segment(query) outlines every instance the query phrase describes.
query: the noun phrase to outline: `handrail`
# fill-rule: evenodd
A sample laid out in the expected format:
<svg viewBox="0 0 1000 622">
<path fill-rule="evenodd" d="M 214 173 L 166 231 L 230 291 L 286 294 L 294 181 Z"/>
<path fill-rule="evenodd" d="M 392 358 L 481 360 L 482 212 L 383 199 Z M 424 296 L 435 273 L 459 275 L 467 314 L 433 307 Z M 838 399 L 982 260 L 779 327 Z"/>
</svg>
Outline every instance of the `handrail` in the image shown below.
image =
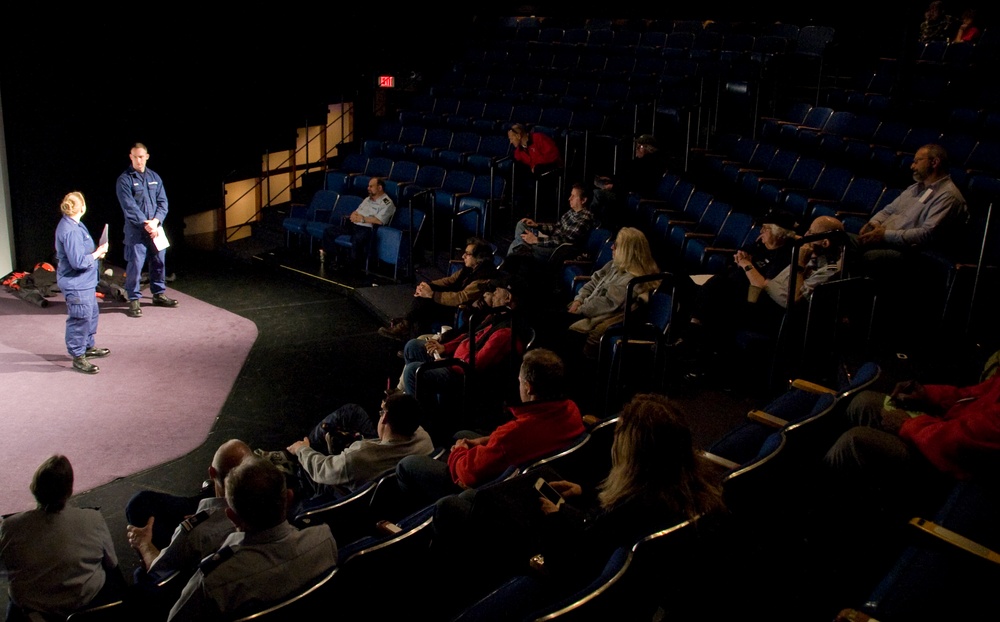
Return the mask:
<svg viewBox="0 0 1000 622">
<path fill-rule="evenodd" d="M 311 137 L 307 133 L 305 143 L 291 152 L 293 153 L 275 169 L 268 168 L 263 174 L 258 175 L 255 184 L 243 193 L 232 202 L 223 206 L 224 215 L 249 194 L 261 188 L 272 175 L 293 171 L 297 173 L 303 169 L 307 170 L 312 167 L 321 164 L 325 166 L 331 152 L 346 143 L 353 135 L 353 129 L 349 132 L 344 131 L 341 141 L 332 147 L 327 149 L 318 162 L 307 162 L 300 164 L 290 164 L 295 160 L 294 156 L 305 150 L 307 151 L 312 142 L 325 136 L 328 129 L 338 122 L 343 127 L 348 114 L 354 111 L 354 102 L 341 102 L 348 105 L 342 110 L 340 115 L 323 126 L 323 131 Z M 243 222 L 230 227 L 223 226 L 223 230 L 231 229 L 232 233 L 226 233 L 225 242 L 229 242 L 231 238 L 239 230 L 257 220 L 259 216 L 265 208 L 270 207 L 270 192 L 268 198 Z M 305 174 L 301 173 L 278 191 L 278 195 L 295 187 L 295 185 Z"/>
</svg>

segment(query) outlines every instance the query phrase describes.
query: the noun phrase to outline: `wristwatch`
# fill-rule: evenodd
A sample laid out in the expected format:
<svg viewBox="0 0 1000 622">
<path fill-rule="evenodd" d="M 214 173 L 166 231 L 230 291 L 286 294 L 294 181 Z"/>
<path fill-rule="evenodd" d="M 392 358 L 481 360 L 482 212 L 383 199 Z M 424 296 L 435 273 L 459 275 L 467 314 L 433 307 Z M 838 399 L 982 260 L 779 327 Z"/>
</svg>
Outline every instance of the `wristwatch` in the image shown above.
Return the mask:
<svg viewBox="0 0 1000 622">
<path fill-rule="evenodd" d="M 752 269 L 753 271 L 753 265 L 749 263 L 747 265 L 743 267 L 743 268 L 745 272 L 750 272 Z"/>
</svg>

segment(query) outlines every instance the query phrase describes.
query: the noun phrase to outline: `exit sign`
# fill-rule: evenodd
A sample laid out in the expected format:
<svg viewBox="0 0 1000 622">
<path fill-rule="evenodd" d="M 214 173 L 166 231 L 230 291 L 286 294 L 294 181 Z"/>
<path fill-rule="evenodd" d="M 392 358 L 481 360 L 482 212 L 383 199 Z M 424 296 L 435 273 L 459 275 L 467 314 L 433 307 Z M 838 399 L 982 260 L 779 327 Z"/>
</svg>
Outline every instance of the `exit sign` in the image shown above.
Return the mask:
<svg viewBox="0 0 1000 622">
<path fill-rule="evenodd" d="M 394 76 L 383 75 L 378 77 L 378 86 L 381 88 L 394 88 L 395 84 L 395 80 Z"/>
</svg>

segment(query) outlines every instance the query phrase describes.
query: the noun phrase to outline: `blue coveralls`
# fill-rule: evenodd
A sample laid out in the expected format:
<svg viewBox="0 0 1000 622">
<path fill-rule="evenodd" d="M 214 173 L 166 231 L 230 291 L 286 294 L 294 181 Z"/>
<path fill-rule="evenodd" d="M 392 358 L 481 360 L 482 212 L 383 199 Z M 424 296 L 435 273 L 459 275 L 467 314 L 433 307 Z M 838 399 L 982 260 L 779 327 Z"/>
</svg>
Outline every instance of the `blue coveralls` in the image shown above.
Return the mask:
<svg viewBox="0 0 1000 622">
<path fill-rule="evenodd" d="M 168 212 L 168 201 L 162 181 L 158 174 L 147 168 L 142 174 L 130 166 L 117 179 L 117 195 L 125 216 L 124 235 L 124 251 L 126 263 L 126 279 L 124 287 L 129 300 L 141 299 L 140 282 L 141 273 L 148 255 L 150 289 L 153 295 L 166 292 L 165 275 L 165 250 L 157 251 L 149 235 L 144 228 L 144 221 L 156 218 L 162 224 Z"/>
<path fill-rule="evenodd" d="M 98 270 L 97 263 L 92 254 L 97 248 L 86 226 L 70 217 L 63 215 L 57 227 L 55 241 L 57 260 L 57 283 L 65 297 L 68 315 L 66 323 L 65 341 L 69 354 L 74 357 L 83 356 L 88 348 L 94 347 L 99 317 L 99 309 L 96 297 L 96 288 L 98 281 Z"/>
</svg>

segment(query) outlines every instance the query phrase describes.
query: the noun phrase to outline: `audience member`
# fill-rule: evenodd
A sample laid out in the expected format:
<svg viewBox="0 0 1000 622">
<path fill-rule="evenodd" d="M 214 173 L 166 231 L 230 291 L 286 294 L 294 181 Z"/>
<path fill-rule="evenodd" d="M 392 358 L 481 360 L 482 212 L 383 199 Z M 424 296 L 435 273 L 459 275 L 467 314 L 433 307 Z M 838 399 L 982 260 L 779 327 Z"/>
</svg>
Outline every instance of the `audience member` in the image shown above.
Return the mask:
<svg viewBox="0 0 1000 622">
<path fill-rule="evenodd" d="M 944 13 L 943 4 L 942 0 L 934 0 L 929 5 L 924 15 L 924 21 L 920 24 L 919 31 L 919 42 L 924 43 L 936 40 L 950 41 L 952 37 L 953 25 L 953 20 L 952 16 Z"/>
<path fill-rule="evenodd" d="M 617 175 L 617 187 L 619 191 L 626 195 L 633 193 L 645 198 L 652 198 L 657 190 L 663 176 L 667 170 L 666 153 L 660 150 L 658 142 L 654 136 L 649 134 L 643 134 L 634 140 L 634 157 L 624 163 L 622 169 Z"/>
<path fill-rule="evenodd" d="M 513 239 L 507 253 L 508 257 L 519 254 L 529 255 L 540 261 L 546 261 L 561 244 L 570 244 L 582 249 L 595 222 L 593 213 L 589 210 L 590 192 L 581 184 L 573 184 L 569 198 L 569 210 L 564 212 L 557 223 L 537 223 L 530 218 L 523 218 L 516 224 Z"/>
<path fill-rule="evenodd" d="M 515 162 L 511 191 L 517 207 L 523 210 L 529 199 L 533 203 L 534 184 L 540 177 L 553 170 L 562 168 L 563 163 L 559 148 L 553 139 L 543 132 L 528 130 L 523 124 L 517 123 L 509 128 L 507 135 L 513 148 L 513 155 Z"/>
<path fill-rule="evenodd" d="M 512 419 L 484 437 L 470 431 L 460 432 L 445 462 L 426 456 L 412 456 L 402 459 L 397 467 L 398 482 L 404 491 L 424 502 L 431 503 L 444 496 L 460 492 L 466 488 L 475 488 L 496 478 L 510 467 L 522 464 L 566 447 L 584 432 L 581 413 L 574 402 L 565 398 L 565 369 L 562 361 L 553 351 L 536 348 L 525 353 L 518 380 L 522 404 L 509 408 Z"/>
<path fill-rule="evenodd" d="M 421 417 L 420 407 L 412 396 L 402 393 L 392 393 L 383 400 L 377 424 L 373 426 L 370 416 L 357 404 L 346 404 L 329 415 L 306 437 L 288 446 L 287 451 L 295 455 L 310 486 L 312 500 L 328 499 L 349 494 L 394 467 L 406 455 L 429 455 L 434 448 L 431 438 L 419 424 Z M 362 436 L 345 447 L 339 439 L 345 433 L 349 439 L 358 435 Z M 303 497 L 299 505 L 309 500 Z"/>
<path fill-rule="evenodd" d="M 336 261 L 340 247 L 334 243 L 337 237 L 346 234 L 351 236 L 350 260 L 352 267 L 361 267 L 367 255 L 374 232 L 374 226 L 389 225 L 397 207 L 385 192 L 385 183 L 382 178 L 374 177 L 368 181 L 367 195 L 357 209 L 341 222 L 336 222 L 324 232 L 320 255 L 321 261 L 325 261 L 327 255 L 332 255 Z"/>
<path fill-rule="evenodd" d="M 699 516 L 703 536 L 726 514 L 720 490 L 709 481 L 705 466 L 694 450 L 690 431 L 682 413 L 661 394 L 637 394 L 626 404 L 618 417 L 610 459 L 610 471 L 594 492 L 563 478 L 551 470 L 530 473 L 480 491 L 443 498 L 437 504 L 434 521 L 436 534 L 435 549 L 466 548 L 479 542 L 492 542 L 494 551 L 482 569 L 469 575 L 489 574 L 500 580 L 512 573 L 523 574 L 532 555 L 537 554 L 531 563 L 540 571 L 523 578 L 537 583 L 537 589 L 518 590 L 526 598 L 504 603 L 504 607 L 526 608 L 524 613 L 545 602 L 551 602 L 579 588 L 597 576 L 615 548 L 632 545 L 642 537 Z M 558 504 L 540 495 L 535 486 L 540 472 L 565 502 Z"/>
<path fill-rule="evenodd" d="M 481 373 L 494 368 L 505 360 L 514 351 L 520 352 L 523 348 L 513 330 L 514 317 L 511 312 L 519 306 L 512 285 L 498 283 L 494 289 L 485 293 L 482 301 L 490 311 L 476 326 L 474 334 L 475 356 L 475 371 Z M 452 331 L 436 339 L 410 339 L 403 350 L 404 365 L 398 388 L 411 395 L 416 395 L 416 371 L 424 363 L 440 358 L 453 358 L 470 365 L 471 346 L 468 331 Z M 430 370 L 423 375 L 421 380 L 430 386 L 421 386 L 421 393 L 434 394 L 446 391 L 457 376 L 464 373 L 463 367 L 457 365 Z"/>
<path fill-rule="evenodd" d="M 297 530 L 286 521 L 286 512 L 290 497 L 283 474 L 272 464 L 256 457 L 248 457 L 227 475 L 225 482 L 226 498 L 229 506 L 225 511 L 237 528 L 237 532 L 229 535 L 217 553 L 205 559 L 187 584 L 169 616 L 170 621 L 199 620 L 218 620 L 222 616 L 254 611 L 275 603 L 302 589 L 337 565 L 337 547 L 328 526 L 324 524 Z"/>
<path fill-rule="evenodd" d="M 929 144 L 918 149 L 911 165 L 915 182 L 901 193 L 894 201 L 874 215 L 858 234 L 857 242 L 861 249 L 866 264 L 900 259 L 906 251 L 930 249 L 947 250 L 948 236 L 956 225 L 964 223 L 967 216 L 967 207 L 964 197 L 951 179 L 947 151 L 939 145 Z"/>
<path fill-rule="evenodd" d="M 176 571 L 192 572 L 203 558 L 218 550 L 222 543 L 236 528 L 226 515 L 225 476 L 253 452 L 243 441 L 234 439 L 225 442 L 218 448 L 208 469 L 208 475 L 213 486 L 214 496 L 200 499 L 180 497 L 154 491 L 141 491 L 132 497 L 126 507 L 126 513 L 129 523 L 126 528 L 129 545 L 140 555 L 141 565 L 136 571 L 135 584 L 158 583 Z M 169 529 L 174 529 L 167 545 L 158 544 Z"/>
<path fill-rule="evenodd" d="M 711 277 L 692 295 L 693 305 L 689 315 L 689 324 L 683 336 L 687 350 L 713 346 L 711 340 L 716 331 L 704 331 L 703 326 L 720 326 L 739 309 L 748 304 L 747 298 L 750 285 L 748 274 L 740 264 L 746 266 L 748 262 L 753 266 L 753 270 L 767 280 L 773 279 L 789 266 L 791 255 L 786 243 L 795 239 L 797 224 L 794 214 L 781 210 L 771 210 L 762 219 L 760 234 L 752 246 L 738 251 L 725 271 Z"/>
<path fill-rule="evenodd" d="M 393 319 L 389 327 L 379 328 L 378 334 L 388 338 L 402 341 L 418 335 L 430 333 L 434 322 L 451 325 L 458 307 L 475 302 L 484 294 L 486 285 L 496 276 L 497 270 L 493 263 L 493 251 L 488 243 L 477 238 L 468 238 L 463 256 L 464 268 L 450 275 L 430 282 L 421 282 L 416 288 L 410 310 L 404 318 Z"/>
<path fill-rule="evenodd" d="M 825 456 L 826 463 L 854 484 L 871 489 L 877 497 L 902 495 L 937 490 L 955 479 L 966 479 L 977 474 L 995 473 L 1000 465 L 1000 375 L 995 375 L 980 384 L 963 388 L 946 385 L 923 385 L 915 381 L 899 382 L 890 394 L 873 391 L 862 392 L 851 401 L 847 409 L 847 417 L 852 427 L 842 434 Z"/>
<path fill-rule="evenodd" d="M 972 43 L 977 41 L 981 33 L 980 29 L 976 22 L 977 14 L 977 10 L 969 8 L 965 10 L 962 14 L 960 22 L 953 43 Z"/>
<path fill-rule="evenodd" d="M 82 509 L 66 505 L 73 493 L 74 473 L 69 460 L 63 455 L 53 455 L 42 463 L 35 472 L 29 487 L 37 502 L 37 509 L 11 515 L 0 521 L 0 564 L 8 579 L 9 599 L 6 620 L 16 622 L 64 618 L 75 611 L 120 599 L 124 595 L 125 583 L 118 568 L 118 562 L 109 530 L 100 512 L 94 509 Z"/>
<path fill-rule="evenodd" d="M 612 246 L 613 259 L 595 272 L 567 307 L 567 313 L 571 322 L 569 326 L 570 338 L 563 356 L 574 357 L 579 354 L 582 340 L 582 351 L 587 358 L 596 359 L 601 338 L 609 326 L 622 322 L 628 286 L 632 278 L 659 273 L 659 269 L 652 255 L 648 240 L 640 230 L 632 227 L 623 227 L 618 233 Z M 634 294 L 642 295 L 656 288 L 659 282 L 652 281 L 639 286 Z"/>
</svg>

